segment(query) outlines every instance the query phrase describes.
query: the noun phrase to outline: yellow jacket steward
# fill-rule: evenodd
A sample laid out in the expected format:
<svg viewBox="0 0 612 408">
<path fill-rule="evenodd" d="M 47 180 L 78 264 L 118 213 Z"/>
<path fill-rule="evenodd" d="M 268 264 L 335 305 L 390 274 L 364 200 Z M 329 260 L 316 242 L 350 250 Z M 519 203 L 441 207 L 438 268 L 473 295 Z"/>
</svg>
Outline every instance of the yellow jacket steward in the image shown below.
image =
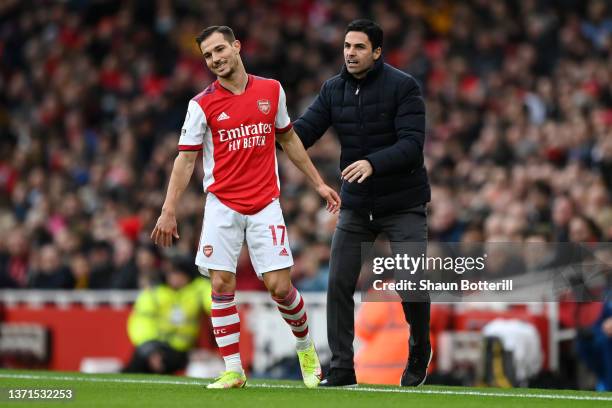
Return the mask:
<svg viewBox="0 0 612 408">
<path fill-rule="evenodd" d="M 210 315 L 211 305 L 211 289 L 210 280 L 199 277 L 181 289 L 175 290 L 164 284 L 143 291 L 138 297 L 128 320 L 128 334 L 132 343 L 136 346 L 148 341 L 154 340 L 166 342 L 173 348 L 179 351 L 188 351 L 195 343 L 199 335 L 201 317 L 203 312 Z"/>
</svg>

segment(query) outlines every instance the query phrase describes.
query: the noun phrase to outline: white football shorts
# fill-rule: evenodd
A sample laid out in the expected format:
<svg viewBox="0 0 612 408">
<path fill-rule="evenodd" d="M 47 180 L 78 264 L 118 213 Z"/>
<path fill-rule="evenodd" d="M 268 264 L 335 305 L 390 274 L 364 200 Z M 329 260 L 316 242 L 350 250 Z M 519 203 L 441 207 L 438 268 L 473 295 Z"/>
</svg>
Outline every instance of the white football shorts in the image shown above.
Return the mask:
<svg viewBox="0 0 612 408">
<path fill-rule="evenodd" d="M 261 279 L 264 273 L 293 266 L 293 259 L 289 244 L 287 230 L 278 198 L 276 199 L 258 213 L 251 215 L 243 215 L 225 205 L 213 193 L 208 193 L 204 214 L 204 220 L 195 264 L 203 275 L 209 276 L 208 269 L 226 271 L 235 273 L 238 257 L 243 243 L 246 238 L 249 255 L 257 276 Z"/>
</svg>

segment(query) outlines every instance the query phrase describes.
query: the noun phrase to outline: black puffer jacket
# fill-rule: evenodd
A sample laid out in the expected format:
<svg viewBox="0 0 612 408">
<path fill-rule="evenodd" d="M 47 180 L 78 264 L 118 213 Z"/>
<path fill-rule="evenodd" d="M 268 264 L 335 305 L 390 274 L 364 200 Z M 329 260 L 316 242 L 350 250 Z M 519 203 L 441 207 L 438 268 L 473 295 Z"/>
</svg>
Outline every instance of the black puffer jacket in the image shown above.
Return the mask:
<svg viewBox="0 0 612 408">
<path fill-rule="evenodd" d="M 343 68 L 342 72 L 326 81 L 317 97 L 301 118 L 295 121 L 294 128 L 306 148 L 312 146 L 332 125 L 338 135 L 341 147 L 340 170 L 358 160 L 366 159 L 373 165 L 374 173 L 361 184 L 342 182 L 341 194 L 344 208 L 367 212 L 374 216 L 409 208 L 428 202 L 430 198 L 430 188 L 424 163 L 423 150 L 425 135 L 425 107 L 420 88 L 413 77 L 384 63 L 381 57 L 364 78 L 358 81 Z"/>
</svg>

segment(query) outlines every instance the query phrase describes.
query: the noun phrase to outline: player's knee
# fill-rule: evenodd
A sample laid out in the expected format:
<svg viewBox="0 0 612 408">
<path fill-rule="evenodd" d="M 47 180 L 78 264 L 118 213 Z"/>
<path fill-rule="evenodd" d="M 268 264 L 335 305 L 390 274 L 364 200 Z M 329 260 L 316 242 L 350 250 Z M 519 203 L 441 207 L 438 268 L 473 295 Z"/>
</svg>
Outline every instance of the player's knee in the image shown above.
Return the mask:
<svg viewBox="0 0 612 408">
<path fill-rule="evenodd" d="M 287 297 L 291 290 L 291 282 L 277 281 L 268 287 L 269 292 L 272 297 L 277 298 L 283 299 Z"/>
<path fill-rule="evenodd" d="M 211 281 L 212 290 L 217 293 L 233 293 L 235 289 L 235 280 L 222 274 L 217 273 L 212 276 Z"/>
</svg>

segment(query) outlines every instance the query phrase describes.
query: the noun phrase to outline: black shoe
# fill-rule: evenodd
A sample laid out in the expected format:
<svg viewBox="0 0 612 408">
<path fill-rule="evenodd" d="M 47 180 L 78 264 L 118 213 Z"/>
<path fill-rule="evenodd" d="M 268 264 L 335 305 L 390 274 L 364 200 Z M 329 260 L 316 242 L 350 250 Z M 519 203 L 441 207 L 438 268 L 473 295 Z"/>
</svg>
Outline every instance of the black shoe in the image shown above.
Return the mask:
<svg viewBox="0 0 612 408">
<path fill-rule="evenodd" d="M 419 350 L 415 348 L 410 350 L 408 362 L 401 378 L 400 385 L 402 386 L 417 387 L 421 385 L 425 382 L 427 375 L 427 369 L 431 361 L 433 351 L 430 344 L 426 347 Z"/>
<path fill-rule="evenodd" d="M 355 373 L 353 369 L 331 368 L 327 376 L 319 383 L 319 387 L 347 387 L 356 386 L 357 384 Z"/>
</svg>

